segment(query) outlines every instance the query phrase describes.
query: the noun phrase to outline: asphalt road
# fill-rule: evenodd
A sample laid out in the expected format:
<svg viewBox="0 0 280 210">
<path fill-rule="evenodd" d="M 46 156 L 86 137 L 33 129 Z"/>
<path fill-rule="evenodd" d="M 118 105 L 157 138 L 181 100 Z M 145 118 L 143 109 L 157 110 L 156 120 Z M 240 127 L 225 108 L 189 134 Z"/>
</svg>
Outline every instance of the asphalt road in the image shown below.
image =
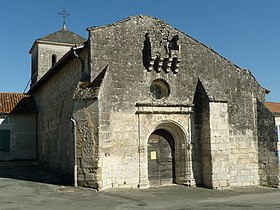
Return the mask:
<svg viewBox="0 0 280 210">
<path fill-rule="evenodd" d="M 175 185 L 156 188 L 142 189 L 115 189 L 98 192 L 93 189 L 59 185 L 59 180 L 55 175 L 51 175 L 42 167 L 38 165 L 18 166 L 0 166 L 0 209 L 10 210 L 21 209 L 36 210 L 41 209 L 62 210 L 60 209 L 70 210 L 83 209 L 110 210 L 116 209 L 120 210 L 133 209 L 165 209 L 172 210 L 205 209 L 259 209 L 263 210 L 272 209 L 280 209 L 280 189 L 268 188 L 248 188 L 234 189 L 222 191 L 211 190 L 202 188 L 193 188 Z"/>
</svg>

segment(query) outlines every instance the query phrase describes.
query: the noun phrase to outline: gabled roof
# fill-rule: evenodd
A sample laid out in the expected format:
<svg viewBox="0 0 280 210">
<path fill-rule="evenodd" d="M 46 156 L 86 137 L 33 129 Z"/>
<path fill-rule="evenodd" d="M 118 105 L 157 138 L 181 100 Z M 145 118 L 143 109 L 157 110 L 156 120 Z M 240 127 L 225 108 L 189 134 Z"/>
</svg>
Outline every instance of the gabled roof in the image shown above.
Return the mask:
<svg viewBox="0 0 280 210">
<path fill-rule="evenodd" d="M 176 30 L 177 31 L 181 33 L 195 42 L 205 47 L 209 50 L 216 54 L 221 58 L 223 59 L 231 65 L 237 68 L 235 69 L 241 73 L 239 74 L 243 74 L 247 76 L 245 77 L 250 77 L 263 89 L 264 93 L 269 93 L 270 91 L 261 86 L 251 72 L 246 69 L 244 69 L 240 67 L 226 58 L 221 55 L 217 52 L 211 48 L 200 42 L 194 38 L 181 31 L 177 29 L 165 22 L 157 18 L 145 15 L 140 14 L 140 15 L 131 16 L 116 22 L 110 24 L 99 26 L 88 27 L 87 29 L 89 32 L 92 31 L 101 30 L 105 28 L 118 26 L 130 21 L 134 24 L 137 25 L 139 20 L 142 20 L 144 23 L 155 22 L 158 26 Z M 216 99 L 214 100 L 218 100 L 220 99 Z"/>
<path fill-rule="evenodd" d="M 86 41 L 86 39 L 77 34 L 74 33 L 70 31 L 65 29 L 62 29 L 58 31 L 48 35 L 41 38 L 37 39 L 37 41 L 56 42 L 58 43 L 75 44 L 81 44 Z"/>
<path fill-rule="evenodd" d="M 274 114 L 280 114 L 280 103 L 278 102 L 265 102 L 266 107 L 271 111 L 269 112 L 272 112 Z"/>
<path fill-rule="evenodd" d="M 37 112 L 37 108 L 34 100 L 32 96 L 21 93 L 0 93 L 0 113 L 6 113 L 4 114 L 15 113 L 35 113 Z"/>
</svg>

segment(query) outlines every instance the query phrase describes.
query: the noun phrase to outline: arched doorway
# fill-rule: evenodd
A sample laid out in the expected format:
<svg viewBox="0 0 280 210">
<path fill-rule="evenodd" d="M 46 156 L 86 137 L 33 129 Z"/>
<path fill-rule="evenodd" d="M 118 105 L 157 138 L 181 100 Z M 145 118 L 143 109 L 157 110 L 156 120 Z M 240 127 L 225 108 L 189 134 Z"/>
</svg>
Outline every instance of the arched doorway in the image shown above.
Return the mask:
<svg viewBox="0 0 280 210">
<path fill-rule="evenodd" d="M 153 132 L 150 136 L 148 140 L 148 177 L 150 186 L 169 185 L 175 182 L 175 144 L 173 136 L 167 131 L 162 129 L 158 129 Z"/>
</svg>

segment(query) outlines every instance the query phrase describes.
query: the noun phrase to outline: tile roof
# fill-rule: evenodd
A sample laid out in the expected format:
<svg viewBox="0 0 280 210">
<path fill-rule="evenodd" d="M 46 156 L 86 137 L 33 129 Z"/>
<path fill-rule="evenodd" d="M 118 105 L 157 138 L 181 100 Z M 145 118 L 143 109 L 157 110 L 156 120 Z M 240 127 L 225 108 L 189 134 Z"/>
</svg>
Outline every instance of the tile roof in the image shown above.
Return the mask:
<svg viewBox="0 0 280 210">
<path fill-rule="evenodd" d="M 280 114 L 280 103 L 278 102 L 265 102 L 266 107 L 274 114 Z"/>
<path fill-rule="evenodd" d="M 37 112 L 37 108 L 34 100 L 32 96 L 21 93 L 0 93 L 0 113 L 7 113 L 5 114 L 12 113 L 35 113 Z"/>
</svg>

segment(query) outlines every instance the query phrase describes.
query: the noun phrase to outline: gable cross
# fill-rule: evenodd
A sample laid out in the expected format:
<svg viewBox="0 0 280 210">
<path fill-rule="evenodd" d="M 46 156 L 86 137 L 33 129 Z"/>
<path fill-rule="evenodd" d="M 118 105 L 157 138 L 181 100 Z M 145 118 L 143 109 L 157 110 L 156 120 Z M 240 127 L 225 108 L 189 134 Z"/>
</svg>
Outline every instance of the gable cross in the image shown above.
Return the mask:
<svg viewBox="0 0 280 210">
<path fill-rule="evenodd" d="M 70 16 L 70 14 L 66 12 L 65 8 L 64 7 L 62 11 L 57 14 L 60 15 L 61 15 L 63 19 L 63 29 L 67 30 L 66 29 L 66 20 L 67 16 Z"/>
</svg>

